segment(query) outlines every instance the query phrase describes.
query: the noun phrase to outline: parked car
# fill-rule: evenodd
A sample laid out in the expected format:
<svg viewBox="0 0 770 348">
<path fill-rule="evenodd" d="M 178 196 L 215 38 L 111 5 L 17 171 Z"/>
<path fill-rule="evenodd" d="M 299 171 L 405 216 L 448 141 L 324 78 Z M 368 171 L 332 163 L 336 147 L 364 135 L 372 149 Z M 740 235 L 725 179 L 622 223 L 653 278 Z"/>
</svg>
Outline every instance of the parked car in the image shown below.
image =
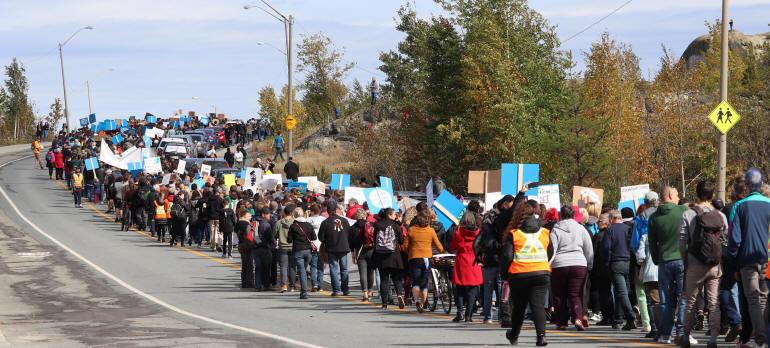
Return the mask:
<svg viewBox="0 0 770 348">
<path fill-rule="evenodd" d="M 189 172 L 192 168 L 192 166 L 196 166 L 200 169 L 201 165 L 204 164 L 210 165 L 212 168 L 212 174 L 218 169 L 227 168 L 227 163 L 224 159 L 218 158 L 195 158 L 189 157 L 184 159 L 186 162 L 185 166 L 185 170 Z"/>
</svg>

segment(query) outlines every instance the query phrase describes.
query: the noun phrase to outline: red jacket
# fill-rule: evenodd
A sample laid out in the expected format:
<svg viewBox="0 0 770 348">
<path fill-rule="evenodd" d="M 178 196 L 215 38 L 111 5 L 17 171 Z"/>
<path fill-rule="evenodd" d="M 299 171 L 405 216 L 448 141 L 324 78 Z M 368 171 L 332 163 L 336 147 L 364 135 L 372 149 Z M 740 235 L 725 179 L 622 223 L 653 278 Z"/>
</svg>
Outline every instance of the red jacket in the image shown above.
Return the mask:
<svg viewBox="0 0 770 348">
<path fill-rule="evenodd" d="M 54 155 L 54 167 L 58 169 L 63 169 L 64 167 L 64 157 L 63 153 L 59 152 L 55 152 Z"/>
<path fill-rule="evenodd" d="M 346 217 L 350 219 L 355 219 L 355 214 L 358 209 L 362 209 L 364 207 L 363 206 L 359 204 L 355 204 L 350 206 L 346 214 Z"/>
<path fill-rule="evenodd" d="M 452 239 L 449 249 L 455 252 L 455 266 L 452 281 L 455 285 L 468 286 L 477 286 L 483 284 L 483 279 L 481 266 L 475 263 L 475 254 L 473 250 L 473 241 L 479 233 L 479 229 L 474 230 L 470 230 L 460 227 L 456 231 Z"/>
</svg>

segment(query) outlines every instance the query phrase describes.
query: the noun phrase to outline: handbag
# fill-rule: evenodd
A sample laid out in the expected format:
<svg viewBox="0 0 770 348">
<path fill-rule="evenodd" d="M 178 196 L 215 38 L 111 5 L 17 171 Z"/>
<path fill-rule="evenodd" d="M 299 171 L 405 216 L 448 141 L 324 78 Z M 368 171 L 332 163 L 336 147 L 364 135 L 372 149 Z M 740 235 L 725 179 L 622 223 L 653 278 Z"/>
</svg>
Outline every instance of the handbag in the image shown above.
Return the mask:
<svg viewBox="0 0 770 348">
<path fill-rule="evenodd" d="M 316 253 L 318 252 L 318 248 L 316 246 L 309 238 L 300 224 L 297 224 L 297 226 L 300 230 L 303 235 L 310 245 L 311 247 L 311 252 Z"/>
</svg>

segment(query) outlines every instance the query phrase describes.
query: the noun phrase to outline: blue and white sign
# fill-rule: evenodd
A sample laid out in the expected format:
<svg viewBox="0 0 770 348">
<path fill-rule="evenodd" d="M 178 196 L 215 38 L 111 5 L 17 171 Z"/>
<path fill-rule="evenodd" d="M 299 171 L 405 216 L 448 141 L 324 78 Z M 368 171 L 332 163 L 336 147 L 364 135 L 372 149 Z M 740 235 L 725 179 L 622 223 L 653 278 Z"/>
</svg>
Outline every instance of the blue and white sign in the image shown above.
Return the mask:
<svg viewBox="0 0 770 348">
<path fill-rule="evenodd" d="M 112 143 L 115 145 L 117 145 L 123 142 L 124 141 L 124 137 L 120 134 L 117 134 L 111 138 Z"/>
<path fill-rule="evenodd" d="M 435 200 L 432 207 L 439 221 L 447 231 L 453 225 L 459 225 L 459 222 L 465 210 L 463 203 L 456 198 L 447 190 L 443 190 Z"/>
<path fill-rule="evenodd" d="M 106 120 L 104 121 L 103 122 L 103 126 L 102 130 L 107 131 L 113 131 L 117 129 L 116 124 L 114 120 Z"/>
<path fill-rule="evenodd" d="M 397 208 L 397 203 L 393 195 L 388 191 L 381 188 L 367 188 L 363 190 L 363 192 L 369 209 L 372 214 L 376 214 L 380 212 L 380 210 L 387 208 Z"/>
<path fill-rule="evenodd" d="M 80 124 L 81 127 L 85 127 L 89 125 L 89 120 L 86 116 L 86 118 L 82 118 L 79 120 Z"/>
<path fill-rule="evenodd" d="M 84 160 L 86 170 L 94 170 L 100 167 L 99 166 L 98 160 L 96 157 L 92 157 Z"/>
<path fill-rule="evenodd" d="M 300 193 L 305 194 L 307 191 L 308 184 L 305 182 L 299 182 L 291 180 L 289 181 L 288 182 L 287 189 L 290 191 L 294 189 L 297 189 Z"/>
<path fill-rule="evenodd" d="M 394 189 L 393 187 L 393 183 L 392 179 L 388 177 L 380 176 L 379 178 L 380 186 L 381 188 L 390 192 L 393 193 Z"/>
<path fill-rule="evenodd" d="M 209 120 L 208 117 L 201 117 L 200 116 L 199 121 L 202 125 L 207 126 L 209 124 Z"/>
<path fill-rule="evenodd" d="M 332 174 L 331 180 L 331 184 L 330 185 L 332 190 L 340 190 L 344 191 L 349 185 L 350 187 L 350 175 L 348 174 Z"/>
<path fill-rule="evenodd" d="M 146 115 L 146 119 L 147 123 L 151 123 L 152 124 L 157 123 L 157 117 L 154 115 L 148 114 L 150 115 Z"/>
<path fill-rule="evenodd" d="M 128 168 L 127 170 L 128 170 L 131 172 L 141 172 L 143 169 L 143 162 L 139 161 L 140 162 L 131 162 L 127 164 Z"/>
<path fill-rule="evenodd" d="M 98 131 L 98 125 L 94 124 L 91 124 L 91 132 L 93 133 L 97 133 Z"/>
<path fill-rule="evenodd" d="M 644 204 L 644 198 L 647 193 L 650 192 L 649 184 L 643 184 L 641 185 L 637 185 L 631 186 L 621 187 L 620 192 L 621 192 L 620 201 L 618 205 L 618 209 L 621 210 L 626 207 L 631 208 L 636 214 L 638 207 Z"/>
<path fill-rule="evenodd" d="M 519 164 L 503 163 L 501 169 L 501 193 L 504 195 L 516 195 L 522 187 L 531 183 L 539 182 L 539 178 L 540 164 Z M 530 188 L 526 193 L 527 196 L 536 196 L 538 193 L 537 188 Z"/>
<path fill-rule="evenodd" d="M 96 117 L 95 113 L 91 113 L 88 117 L 89 121 L 89 123 L 93 124 L 96 123 Z"/>
</svg>

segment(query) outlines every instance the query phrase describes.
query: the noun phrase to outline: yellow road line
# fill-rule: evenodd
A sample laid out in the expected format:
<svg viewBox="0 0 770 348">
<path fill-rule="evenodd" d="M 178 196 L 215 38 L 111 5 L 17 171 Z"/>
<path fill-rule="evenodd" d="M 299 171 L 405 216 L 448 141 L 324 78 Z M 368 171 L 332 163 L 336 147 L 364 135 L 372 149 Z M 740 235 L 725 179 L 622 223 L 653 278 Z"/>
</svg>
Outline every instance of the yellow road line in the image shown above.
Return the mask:
<svg viewBox="0 0 770 348">
<path fill-rule="evenodd" d="M 651 343 L 632 338 L 626 339 L 621 339 L 604 336 L 591 335 L 574 332 L 569 332 L 552 330 L 548 330 L 548 334 L 552 335 L 578 338 L 613 343 L 633 343 L 640 346 L 653 347 L 660 345 Z M 239 264 L 227 261 L 184 246 L 175 246 L 174 248 L 181 249 L 194 255 L 202 257 L 234 269 L 241 269 Z M 411 311 L 406 308 L 402 309 L 388 305 L 387 311 L 445 319 L 451 318 L 451 314 L 444 314 L 428 312 L 420 313 Z M 375 307 L 381 307 L 381 305 L 373 302 L 364 302 L 351 296 L 331 296 L 331 291 L 324 291 L 319 294 L 324 295 L 328 297 L 346 301 L 364 306 Z M 89 209 L 109 222 L 115 222 L 114 217 L 100 210 L 97 206 L 90 202 L 84 203 Z M 132 227 L 129 230 L 151 239 L 156 239 L 150 234 Z M 471 324 L 497 327 L 500 324 L 485 324 L 480 321 L 469 323 Z M 61 187 L 66 189 L 66 185 L 59 181 L 54 182 Z M 528 327 L 523 330 L 533 330 Z"/>
</svg>

